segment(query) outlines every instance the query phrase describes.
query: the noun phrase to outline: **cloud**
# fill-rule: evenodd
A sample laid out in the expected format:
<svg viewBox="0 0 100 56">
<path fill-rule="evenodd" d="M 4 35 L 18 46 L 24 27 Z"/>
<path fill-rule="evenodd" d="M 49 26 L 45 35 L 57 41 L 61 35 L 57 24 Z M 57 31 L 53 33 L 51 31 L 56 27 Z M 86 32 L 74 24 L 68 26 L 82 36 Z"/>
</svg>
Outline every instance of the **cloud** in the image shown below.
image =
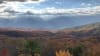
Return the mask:
<svg viewBox="0 0 100 56">
<path fill-rule="evenodd" d="M 77 15 L 75 16 L 80 15 L 91 15 L 100 14 L 100 6 L 94 6 L 96 7 L 91 7 L 79 8 L 66 9 L 55 9 L 57 8 L 50 9 L 46 9 L 47 13 L 49 13 L 54 14 L 52 13 L 56 14 L 60 14 L 73 15 Z"/>
<path fill-rule="evenodd" d="M 15 3 L 13 2 L 19 2 L 30 3 L 38 3 L 45 2 L 45 0 L 0 0 L 0 3 L 11 2 Z"/>
<path fill-rule="evenodd" d="M 4 3 L 0 5 L 0 17 L 3 16 L 5 17 L 8 16 L 6 17 L 11 16 L 15 17 L 13 16 L 27 15 L 39 15 L 43 18 L 48 17 L 48 15 L 60 15 L 73 16 L 77 16 L 84 15 L 82 16 L 86 15 L 84 16 L 89 15 L 93 15 L 100 14 L 100 6 L 88 7 L 83 8 L 79 8 L 65 9 L 59 8 L 59 9 L 55 7 L 48 7 L 40 9 L 30 8 L 23 8 L 25 5 L 22 3 L 18 2 L 12 3 L 14 2 L 6 2 L 8 3 Z M 81 5 L 86 5 L 84 3 Z"/>
<path fill-rule="evenodd" d="M 18 1 L 23 2 L 27 0 L 0 0 L 3 1 Z"/>
<path fill-rule="evenodd" d="M 30 1 L 40 1 L 38 0 L 0 0 L 3 1 L 17 1 L 21 2 Z"/>
<path fill-rule="evenodd" d="M 88 7 L 93 5 L 90 3 L 81 3 L 81 6 L 87 6 Z"/>
<path fill-rule="evenodd" d="M 94 6 L 96 7 L 91 7 L 79 8 L 65 9 L 58 9 L 54 7 L 42 9 L 39 11 L 38 9 L 37 12 L 38 10 L 37 14 L 49 14 L 60 15 L 64 15 L 73 16 L 86 15 L 91 15 L 100 14 L 100 6 Z M 33 10 L 33 12 L 34 12 L 34 11 Z"/>
</svg>

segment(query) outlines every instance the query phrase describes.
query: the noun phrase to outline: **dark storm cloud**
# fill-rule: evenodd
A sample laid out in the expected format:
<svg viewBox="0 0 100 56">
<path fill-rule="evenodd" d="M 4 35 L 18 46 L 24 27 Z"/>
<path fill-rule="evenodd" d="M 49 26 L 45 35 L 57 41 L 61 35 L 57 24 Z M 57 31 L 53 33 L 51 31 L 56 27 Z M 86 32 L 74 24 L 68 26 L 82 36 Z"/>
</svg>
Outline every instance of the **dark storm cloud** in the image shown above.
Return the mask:
<svg viewBox="0 0 100 56">
<path fill-rule="evenodd" d="M 3 3 L 5 1 L 10 1 L 8 2 L 13 1 L 24 2 L 29 0 L 0 0 L 0 3 Z M 40 1 L 38 0 L 30 0 L 33 1 Z"/>
<path fill-rule="evenodd" d="M 0 0 L 0 4 L 1 3 L 4 1 L 18 1 L 23 2 L 27 0 Z"/>
</svg>

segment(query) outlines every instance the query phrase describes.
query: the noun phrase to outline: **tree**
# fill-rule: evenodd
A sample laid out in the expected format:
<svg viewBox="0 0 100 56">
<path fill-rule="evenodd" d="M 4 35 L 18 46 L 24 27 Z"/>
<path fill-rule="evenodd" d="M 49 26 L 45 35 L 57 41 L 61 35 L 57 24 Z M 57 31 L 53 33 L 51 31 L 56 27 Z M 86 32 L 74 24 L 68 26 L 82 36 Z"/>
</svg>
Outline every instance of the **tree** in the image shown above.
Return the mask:
<svg viewBox="0 0 100 56">
<path fill-rule="evenodd" d="M 72 48 L 68 48 L 70 53 L 74 55 L 72 56 L 85 56 L 83 55 L 85 47 L 84 46 L 80 44 L 81 45 L 77 45 L 77 46 Z"/>
<path fill-rule="evenodd" d="M 40 46 L 38 42 L 34 40 L 35 41 L 30 40 L 26 40 L 26 42 L 24 46 L 25 46 L 25 49 L 24 49 L 26 53 L 30 53 L 32 56 L 36 56 L 33 54 L 38 53 L 40 54 L 41 49 Z"/>
</svg>

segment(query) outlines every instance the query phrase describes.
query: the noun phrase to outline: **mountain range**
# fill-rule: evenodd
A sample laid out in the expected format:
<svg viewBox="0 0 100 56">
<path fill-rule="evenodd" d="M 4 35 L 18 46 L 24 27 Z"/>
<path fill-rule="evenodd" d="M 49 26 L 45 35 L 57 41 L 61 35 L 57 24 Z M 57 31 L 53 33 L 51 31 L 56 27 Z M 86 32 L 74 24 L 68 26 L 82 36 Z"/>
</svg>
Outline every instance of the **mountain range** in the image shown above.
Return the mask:
<svg viewBox="0 0 100 56">
<path fill-rule="evenodd" d="M 45 37 L 49 38 L 47 37 L 52 38 L 57 38 L 61 37 L 59 38 L 66 37 L 73 37 L 78 38 L 89 37 L 96 36 L 100 36 L 100 22 L 96 22 L 98 23 L 89 24 L 85 25 L 72 28 L 68 29 L 70 28 L 68 28 L 60 30 L 38 30 L 32 29 L 34 30 L 30 29 L 32 30 L 28 29 L 24 29 L 16 28 L 0 28 L 0 36 L 3 37 L 38 37 L 47 38 Z"/>
<path fill-rule="evenodd" d="M 56 17 L 51 17 L 50 15 L 46 16 L 48 18 L 44 19 L 46 17 L 44 15 L 40 15 L 42 16 L 38 15 L 36 16 L 23 16 L 12 18 L 6 17 L 8 18 L 0 18 L 0 27 L 8 27 L 23 28 L 27 28 L 42 29 L 58 29 L 71 28 L 77 26 L 79 26 L 91 23 L 100 22 L 99 15 L 87 16 L 68 16 L 64 15 L 60 16 L 54 15 L 52 15 Z M 52 18 L 49 18 L 50 17 Z"/>
</svg>

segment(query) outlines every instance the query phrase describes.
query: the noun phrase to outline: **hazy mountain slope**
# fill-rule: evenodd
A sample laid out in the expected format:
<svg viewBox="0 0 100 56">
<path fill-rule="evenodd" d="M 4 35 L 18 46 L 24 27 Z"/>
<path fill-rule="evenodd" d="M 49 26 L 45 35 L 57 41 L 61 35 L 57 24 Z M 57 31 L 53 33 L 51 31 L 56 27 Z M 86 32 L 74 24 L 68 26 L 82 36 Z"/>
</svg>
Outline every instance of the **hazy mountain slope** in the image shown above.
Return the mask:
<svg viewBox="0 0 100 56">
<path fill-rule="evenodd" d="M 30 29 L 25 30 L 27 29 L 17 29 L 11 28 L 13 29 L 7 28 L 0 28 L 0 36 L 4 36 L 13 37 L 39 37 L 48 38 L 46 37 L 53 38 L 51 37 L 56 38 L 70 37 L 75 37 L 73 38 L 80 37 L 78 38 L 85 37 L 98 36 L 100 36 L 100 23 L 98 23 L 100 22 L 96 23 L 85 25 L 78 27 L 77 27 L 70 29 L 65 29 L 56 31 L 50 30 L 36 30 L 32 29 L 34 30 Z"/>
<path fill-rule="evenodd" d="M 87 24 L 91 23 L 100 22 L 99 16 L 100 17 L 99 15 L 89 16 L 67 16 L 65 15 L 61 16 L 53 15 L 56 17 L 54 17 L 49 16 L 49 14 L 47 18 L 45 16 L 44 17 L 40 17 L 40 15 L 37 16 L 30 16 L 20 17 L 22 16 L 15 18 L 8 18 L 10 17 L 6 18 L 0 18 L 0 27 L 13 27 L 17 28 L 15 27 L 19 28 L 23 28 L 21 27 L 27 28 L 42 29 L 60 29 L 69 28 L 73 27 Z M 51 17 L 49 20 L 48 18 L 50 17 Z"/>
<path fill-rule="evenodd" d="M 72 35 L 73 35 L 77 37 L 82 37 L 95 36 L 100 36 L 100 22 L 99 22 L 97 23 L 96 23 L 85 25 L 78 27 L 73 28 L 71 32 L 67 34 Z M 65 31 L 64 30 L 64 32 L 65 32 Z"/>
</svg>

